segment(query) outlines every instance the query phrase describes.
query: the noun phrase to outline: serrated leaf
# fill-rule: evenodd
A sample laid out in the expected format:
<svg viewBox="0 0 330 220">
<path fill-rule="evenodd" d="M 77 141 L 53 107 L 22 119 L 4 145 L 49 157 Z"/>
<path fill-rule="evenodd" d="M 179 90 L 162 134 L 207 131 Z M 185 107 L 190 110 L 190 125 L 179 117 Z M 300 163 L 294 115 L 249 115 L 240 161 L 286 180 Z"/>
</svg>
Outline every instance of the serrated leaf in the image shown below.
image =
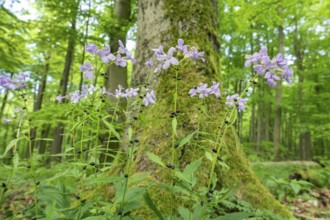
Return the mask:
<svg viewBox="0 0 330 220">
<path fill-rule="evenodd" d="M 146 153 L 150 160 L 162 166 L 162 167 L 166 167 L 164 163 L 162 162 L 161 158 L 160 158 L 156 155 L 152 153 L 147 151 Z"/>
<path fill-rule="evenodd" d="M 182 180 L 186 182 L 191 183 L 191 182 L 188 177 L 181 172 L 176 170 L 174 172 L 175 176 L 181 180 Z"/>
<path fill-rule="evenodd" d="M 197 131 L 196 131 L 192 133 L 187 136 L 183 139 L 181 141 L 179 144 L 179 148 L 183 146 L 189 142 L 191 142 L 189 141 L 193 138 L 194 134 L 196 134 Z"/>
<path fill-rule="evenodd" d="M 146 203 L 152 211 L 156 214 L 159 219 L 164 220 L 164 218 L 160 211 L 157 208 L 150 196 L 147 190 L 146 191 L 143 197 L 144 197 L 144 199 Z"/>
<path fill-rule="evenodd" d="M 193 162 L 186 166 L 183 172 L 185 176 L 186 175 L 187 176 L 194 173 L 198 168 L 201 164 L 201 159 L 200 159 L 193 161 Z"/>
<path fill-rule="evenodd" d="M 178 210 L 178 211 L 180 215 L 184 220 L 187 220 L 191 219 L 190 216 L 190 211 L 187 209 L 183 207 L 179 207 Z"/>
<path fill-rule="evenodd" d="M 102 121 L 105 123 L 105 124 L 110 130 L 113 135 L 119 140 L 121 140 L 119 133 L 116 131 L 113 125 L 105 120 Z"/>
</svg>

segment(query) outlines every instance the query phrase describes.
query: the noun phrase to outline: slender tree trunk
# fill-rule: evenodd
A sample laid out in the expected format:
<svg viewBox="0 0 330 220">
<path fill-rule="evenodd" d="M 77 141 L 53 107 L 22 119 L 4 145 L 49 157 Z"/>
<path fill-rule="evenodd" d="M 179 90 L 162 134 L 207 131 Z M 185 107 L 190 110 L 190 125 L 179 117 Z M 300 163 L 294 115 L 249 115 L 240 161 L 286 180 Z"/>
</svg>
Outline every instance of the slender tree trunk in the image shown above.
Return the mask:
<svg viewBox="0 0 330 220">
<path fill-rule="evenodd" d="M 78 1 L 75 8 L 74 9 L 71 20 L 71 27 L 68 42 L 67 50 L 66 55 L 65 64 L 60 83 L 61 91 L 60 95 L 65 97 L 67 90 L 68 82 L 69 78 L 71 65 L 73 60 L 75 44 L 76 40 L 76 23 L 78 10 L 80 1 Z M 54 131 L 53 138 L 54 140 L 51 147 L 51 154 L 57 154 L 61 153 L 62 149 L 63 136 L 64 132 L 64 125 L 63 123 L 59 123 L 56 127 Z M 60 160 L 60 157 L 51 157 L 50 161 L 56 161 Z"/>
<path fill-rule="evenodd" d="M 276 88 L 275 107 L 274 129 L 274 137 L 273 137 L 275 152 L 275 157 L 274 159 L 278 161 L 281 160 L 281 148 L 280 150 L 281 144 L 281 125 L 282 109 L 281 105 L 282 99 L 282 80 L 280 80 Z M 283 28 L 282 24 L 278 26 L 278 45 L 279 51 L 284 57 L 284 35 Z M 278 14 L 281 18 L 282 14 L 282 6 L 280 5 L 278 9 Z"/>
<path fill-rule="evenodd" d="M 110 40 L 110 47 L 112 52 L 118 51 L 119 46 L 119 40 L 122 41 L 125 46 L 126 42 L 126 38 L 127 32 L 130 28 L 131 8 L 131 0 L 115 0 L 114 11 L 114 19 L 118 22 L 115 26 L 111 26 L 109 34 Z M 107 72 L 105 76 L 104 83 L 105 88 L 112 93 L 114 93 L 120 84 L 124 88 L 128 88 L 127 75 L 127 67 L 121 67 L 113 64 L 108 67 Z M 114 142 L 108 143 L 108 134 L 103 138 L 103 144 L 110 146 L 107 148 L 113 150 L 119 148 L 120 142 Z M 118 118 L 117 123 L 123 123 L 126 118 L 122 111 L 117 112 Z M 126 99 L 121 99 L 118 104 L 121 109 L 126 110 L 126 106 L 127 104 Z M 104 154 L 101 154 L 100 159 L 102 161 L 106 160 L 108 161 L 113 159 L 111 157 L 107 157 L 106 158 Z M 116 106 L 117 99 L 113 97 L 110 97 L 110 101 Z M 108 112 L 113 115 L 112 109 L 108 108 Z"/>
<path fill-rule="evenodd" d="M 50 56 L 49 56 L 45 58 L 45 63 L 43 72 L 42 77 L 39 83 L 38 91 L 35 99 L 33 111 L 35 112 L 41 109 L 42 105 L 43 97 L 46 87 L 48 72 L 49 66 L 49 62 Z M 34 127 L 33 126 L 30 130 L 30 135 L 32 151 L 33 151 L 34 148 L 36 143 L 34 140 L 36 137 L 37 133 L 37 129 Z M 26 157 L 29 158 L 30 156 L 30 151 L 28 146 L 26 149 Z"/>
<path fill-rule="evenodd" d="M 151 177 L 157 180 L 162 179 L 166 181 L 167 171 L 151 162 L 145 154 L 146 149 L 158 155 L 165 161 L 169 161 L 170 155 L 171 138 L 167 135 L 172 131 L 171 118 L 166 116 L 172 111 L 173 101 L 171 92 L 175 89 L 176 79 L 173 79 L 174 70 L 170 70 L 165 73 L 156 76 L 153 70 L 146 67 L 145 63 L 153 55 L 149 48 L 156 48 L 160 45 L 176 45 L 178 37 L 183 38 L 187 44 L 195 45 L 206 54 L 206 63 L 199 62 L 180 68 L 179 75 L 181 79 L 178 86 L 178 103 L 179 108 L 185 116 L 185 126 L 178 116 L 177 132 L 179 136 L 175 141 L 179 141 L 197 128 L 196 115 L 200 113 L 198 103 L 193 101 L 187 94 L 190 88 L 202 82 L 211 82 L 219 74 L 218 65 L 218 21 L 213 4 L 217 1 L 205 0 L 189 0 L 171 1 L 161 0 L 157 1 L 151 0 L 140 0 L 139 5 L 137 45 L 137 64 L 133 76 L 133 84 L 138 85 L 145 84 L 148 77 L 150 85 L 156 90 L 158 103 L 152 107 L 145 109 L 146 119 L 141 122 L 140 144 L 136 154 L 136 158 L 132 172 L 139 172 L 149 171 Z M 229 158 L 226 162 L 231 168 L 229 172 L 222 171 L 217 167 L 219 180 L 217 187 L 230 187 L 241 184 L 238 195 L 242 198 L 252 203 L 255 207 L 268 209 L 287 217 L 291 217 L 290 213 L 278 202 L 274 198 L 259 181 L 250 168 L 238 140 L 237 135 L 233 128 L 224 134 L 228 151 L 224 152 Z M 175 164 L 181 167 L 195 159 L 202 157 L 205 153 L 202 148 L 196 148 L 194 153 L 191 148 L 179 162 L 180 150 L 175 153 Z M 168 193 L 150 188 L 149 192 L 159 207 L 165 214 L 169 214 Z M 220 122 L 224 120 L 224 106 L 219 103 L 205 101 L 209 108 L 211 120 Z M 198 174 L 199 185 L 206 185 L 207 177 L 210 168 L 206 161 Z M 219 125 L 209 125 L 204 128 L 206 132 L 212 133 Z M 203 148 L 212 148 L 205 142 Z M 145 219 L 147 216 L 139 216 Z"/>
</svg>

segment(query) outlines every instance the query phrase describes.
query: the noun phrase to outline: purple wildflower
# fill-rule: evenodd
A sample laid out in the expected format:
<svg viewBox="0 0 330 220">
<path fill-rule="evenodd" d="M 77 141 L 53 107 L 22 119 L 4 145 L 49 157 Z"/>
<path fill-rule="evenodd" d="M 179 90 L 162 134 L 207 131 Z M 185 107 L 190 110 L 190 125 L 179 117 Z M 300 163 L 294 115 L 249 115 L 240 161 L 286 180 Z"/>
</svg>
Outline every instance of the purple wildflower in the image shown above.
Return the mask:
<svg viewBox="0 0 330 220">
<path fill-rule="evenodd" d="M 62 99 L 66 98 L 60 95 L 59 94 L 56 98 L 56 102 L 57 101 L 61 103 L 62 103 Z"/>
<path fill-rule="evenodd" d="M 191 89 L 190 90 L 188 94 L 192 97 L 197 95 L 197 91 L 196 88 L 198 87 L 195 87 Z"/>
<path fill-rule="evenodd" d="M 130 97 L 128 98 L 133 97 L 138 95 L 139 88 L 129 88 L 131 89 L 127 89 L 126 88 L 124 97 Z"/>
<path fill-rule="evenodd" d="M 274 87 L 277 85 L 277 81 L 280 81 L 280 75 L 284 79 L 289 83 L 291 82 L 291 78 L 293 74 L 293 70 L 292 69 L 288 67 L 287 61 L 284 59 L 282 54 L 278 54 L 272 59 L 268 56 L 266 47 L 262 47 L 258 53 L 254 53 L 253 55 L 246 55 L 246 59 L 245 66 L 248 67 L 252 65 L 253 63 L 253 68 L 256 73 L 260 75 L 264 75 L 264 78 L 267 79 L 267 82 L 270 87 Z"/>
<path fill-rule="evenodd" d="M 236 106 L 238 110 L 238 112 L 240 112 L 244 110 L 245 109 L 245 105 L 247 101 L 246 99 L 240 98 L 238 94 L 235 94 L 231 96 L 227 96 L 226 99 L 227 100 L 225 104 L 228 106 Z"/>
<path fill-rule="evenodd" d="M 124 95 L 126 94 L 122 92 L 123 88 L 121 85 L 118 85 L 118 87 L 115 91 L 114 97 L 115 96 L 118 100 L 118 98 L 126 96 Z"/>
<path fill-rule="evenodd" d="M 95 54 L 97 51 L 97 46 L 95 44 L 91 43 L 90 44 L 86 44 L 85 47 L 85 51 L 91 54 Z"/>
<path fill-rule="evenodd" d="M 110 62 L 110 60 L 113 61 L 116 59 L 115 54 L 114 56 L 111 52 L 110 46 L 108 45 L 107 44 L 103 50 L 97 50 L 97 55 L 101 57 L 102 62 L 106 64 Z"/>
<path fill-rule="evenodd" d="M 155 104 L 156 103 L 156 99 L 155 94 L 153 89 L 151 92 L 147 92 L 145 97 L 144 97 L 142 101 L 143 105 L 147 107 L 151 104 Z"/>
<path fill-rule="evenodd" d="M 208 94 L 214 94 L 217 98 L 220 97 L 220 88 L 219 90 L 220 83 L 218 82 L 213 82 L 213 84 L 210 89 L 210 93 Z"/>
<path fill-rule="evenodd" d="M 120 54 L 118 54 L 116 58 L 116 62 L 114 63 L 118 66 L 125 67 L 127 66 L 127 61 L 123 59 L 122 58 Z"/>
<path fill-rule="evenodd" d="M 200 52 L 196 49 L 198 48 L 192 47 L 190 51 L 187 51 L 187 53 L 185 55 L 193 59 L 201 59 L 204 63 L 205 61 L 205 59 L 203 58 L 205 54 L 204 52 Z"/>
<path fill-rule="evenodd" d="M 176 47 L 179 51 L 183 51 L 185 55 L 188 51 L 188 45 L 184 45 L 184 40 L 180 38 L 179 40 L 178 38 L 178 45 Z"/>
<path fill-rule="evenodd" d="M 209 89 L 207 84 L 200 83 L 200 85 L 201 86 L 197 87 L 196 92 L 199 93 L 199 97 L 200 99 L 208 96 L 211 90 L 212 89 Z"/>
<path fill-rule="evenodd" d="M 9 119 L 5 118 L 3 120 L 4 124 L 7 124 L 11 121 Z"/>
<path fill-rule="evenodd" d="M 163 69 L 168 69 L 172 63 L 173 66 L 174 65 L 178 65 L 179 63 L 179 62 L 177 58 L 173 57 L 173 53 L 177 50 L 173 47 L 172 47 L 168 50 L 168 54 L 165 57 L 165 61 L 163 65 Z"/>
<path fill-rule="evenodd" d="M 151 58 L 150 60 L 148 60 L 145 64 L 150 68 L 151 68 L 153 63 L 152 62 Z"/>
<path fill-rule="evenodd" d="M 90 80 L 94 78 L 94 74 L 93 71 L 94 67 L 88 62 L 85 62 L 84 64 L 80 66 L 80 71 L 83 72 L 87 72 L 84 75 L 84 76 L 86 80 Z"/>
</svg>

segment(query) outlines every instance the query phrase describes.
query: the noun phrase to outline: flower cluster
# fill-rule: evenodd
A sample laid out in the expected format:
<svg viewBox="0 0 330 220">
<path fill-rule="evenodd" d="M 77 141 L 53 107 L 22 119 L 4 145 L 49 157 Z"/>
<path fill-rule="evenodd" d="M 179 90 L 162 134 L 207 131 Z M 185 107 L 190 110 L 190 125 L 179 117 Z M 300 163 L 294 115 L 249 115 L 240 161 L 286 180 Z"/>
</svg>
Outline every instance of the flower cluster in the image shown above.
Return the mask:
<svg viewBox="0 0 330 220">
<path fill-rule="evenodd" d="M 85 47 L 85 51 L 93 55 L 98 55 L 103 63 L 107 64 L 111 61 L 114 61 L 115 65 L 123 67 L 127 66 L 128 59 L 129 60 L 134 64 L 136 61 L 131 52 L 125 47 L 123 43 L 119 39 L 119 48 L 117 54 L 117 55 L 111 53 L 111 49 L 109 45 L 105 46 L 105 48 L 103 49 L 98 49 L 96 45 L 92 43 L 86 45 Z M 94 71 L 93 73 L 94 68 L 91 64 L 90 62 L 86 62 L 80 66 L 80 71 L 85 73 L 84 76 L 86 80 L 90 80 L 94 78 Z"/>
<path fill-rule="evenodd" d="M 59 95 L 56 97 L 56 99 L 58 102 L 62 102 L 62 100 L 66 98 L 70 101 L 74 103 L 78 103 L 80 100 L 88 97 L 88 95 L 93 94 L 93 92 L 97 90 L 97 88 L 92 85 L 88 86 L 89 85 L 83 85 L 80 92 L 80 90 L 77 90 L 69 93 L 67 96 L 63 96 Z"/>
<path fill-rule="evenodd" d="M 83 85 L 80 92 L 80 90 L 78 90 L 68 93 L 68 95 L 66 96 L 57 95 L 56 99 L 59 103 L 60 102 L 65 98 L 74 103 L 78 103 L 79 102 L 83 99 L 85 99 L 90 95 L 97 91 L 99 91 L 101 95 L 105 95 L 114 97 L 118 99 L 119 98 L 130 98 L 138 96 L 139 88 L 131 88 L 125 89 L 120 85 L 119 84 L 117 89 L 116 89 L 114 94 L 107 91 L 103 86 L 102 90 L 97 88 L 92 85 L 88 86 L 89 85 Z M 156 103 L 156 99 L 153 89 L 151 92 L 147 92 L 142 101 L 145 106 L 149 106 L 150 104 L 154 104 Z"/>
<path fill-rule="evenodd" d="M 220 97 L 220 88 L 219 90 L 220 83 L 218 82 L 213 82 L 212 86 L 209 88 L 208 89 L 208 84 L 204 83 L 200 83 L 200 85 L 199 87 L 195 87 L 191 89 L 190 88 L 189 95 L 192 97 L 197 95 L 198 94 L 200 99 L 201 99 L 208 96 L 210 94 L 214 94 L 217 98 Z"/>
<path fill-rule="evenodd" d="M 235 94 L 231 96 L 227 96 L 226 99 L 227 100 L 226 103 L 227 106 L 236 106 L 238 110 L 238 112 L 240 112 L 244 110 L 245 109 L 245 105 L 247 101 L 246 99 L 240 98 L 238 94 Z"/>
<path fill-rule="evenodd" d="M 25 88 L 26 84 L 27 73 L 21 72 L 20 74 L 13 79 L 12 80 L 9 76 L 3 75 L 5 76 L 0 76 L 0 86 L 4 87 L 5 89 L 14 90 L 18 89 Z"/>
<path fill-rule="evenodd" d="M 266 47 L 262 47 L 259 52 L 255 53 L 252 55 L 246 55 L 246 59 L 245 66 L 248 67 L 252 65 L 253 63 L 253 68 L 256 73 L 260 75 L 264 75 L 264 78 L 267 79 L 267 82 L 270 87 L 274 87 L 277 85 L 277 81 L 280 81 L 280 75 L 284 79 L 289 83 L 291 83 L 291 78 L 293 74 L 293 70 L 289 67 L 286 60 L 284 59 L 282 54 L 279 54 L 272 59 L 271 60 L 269 56 Z"/>
<path fill-rule="evenodd" d="M 158 71 L 162 69 L 167 70 L 171 65 L 175 66 L 179 64 L 179 60 L 174 55 L 175 52 L 177 56 L 181 52 L 185 57 L 193 59 L 201 59 L 204 63 L 205 61 L 204 56 L 204 52 L 199 52 L 196 47 L 191 47 L 188 45 L 184 45 L 184 40 L 182 39 L 178 39 L 178 44 L 174 47 L 170 47 L 167 53 L 164 52 L 163 46 L 159 46 L 159 48 L 153 49 L 152 49 L 157 60 L 161 62 L 156 66 L 156 71 Z M 152 67 L 153 64 L 151 60 L 150 60 L 146 62 L 147 67 Z"/>
</svg>

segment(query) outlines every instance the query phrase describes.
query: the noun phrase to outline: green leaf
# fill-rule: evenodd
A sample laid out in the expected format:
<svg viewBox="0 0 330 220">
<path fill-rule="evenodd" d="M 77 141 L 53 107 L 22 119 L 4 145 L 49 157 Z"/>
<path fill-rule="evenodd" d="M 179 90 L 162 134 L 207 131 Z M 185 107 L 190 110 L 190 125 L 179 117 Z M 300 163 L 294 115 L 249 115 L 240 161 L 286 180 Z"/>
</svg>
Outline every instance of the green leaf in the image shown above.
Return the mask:
<svg viewBox="0 0 330 220">
<path fill-rule="evenodd" d="M 9 144 L 7 146 L 3 155 L 3 158 L 8 152 L 8 151 L 12 149 L 17 143 L 21 138 L 19 138 L 11 140 Z"/>
<path fill-rule="evenodd" d="M 213 157 L 211 153 L 207 151 L 205 151 L 205 154 L 206 158 L 212 162 L 213 161 Z"/>
<path fill-rule="evenodd" d="M 131 140 L 133 135 L 133 131 L 131 126 L 129 126 L 128 131 L 128 140 Z"/>
<path fill-rule="evenodd" d="M 248 218 L 251 214 L 248 212 L 236 212 L 234 213 L 230 213 L 223 216 L 221 216 L 217 218 L 214 219 L 216 220 L 243 220 Z"/>
<path fill-rule="evenodd" d="M 201 164 L 201 159 L 200 159 L 193 161 L 193 162 L 186 166 L 183 172 L 183 174 L 187 176 L 194 173 L 198 168 Z"/>
<path fill-rule="evenodd" d="M 144 197 L 144 199 L 146 203 L 152 211 L 156 214 L 159 219 L 164 220 L 164 218 L 160 211 L 157 208 L 150 196 L 147 190 L 146 191 L 143 197 Z"/>
<path fill-rule="evenodd" d="M 181 141 L 179 144 L 179 148 L 183 146 L 189 142 L 191 142 L 189 141 L 193 138 L 194 134 L 198 131 L 196 131 L 192 133 L 187 136 L 183 139 Z"/>
<path fill-rule="evenodd" d="M 290 185 L 295 194 L 298 194 L 301 189 L 301 186 L 298 184 L 291 182 Z"/>
<path fill-rule="evenodd" d="M 191 182 L 188 177 L 183 174 L 182 172 L 175 170 L 174 172 L 176 177 L 180 179 L 181 180 L 182 180 L 191 184 Z"/>
<path fill-rule="evenodd" d="M 181 217 L 185 220 L 189 220 L 191 219 L 190 212 L 189 210 L 183 207 L 179 207 L 178 210 L 179 213 Z"/>
<path fill-rule="evenodd" d="M 156 155 L 152 153 L 147 151 L 146 153 L 150 160 L 162 166 L 162 167 L 166 167 L 164 163 L 162 162 L 161 158 L 160 158 Z"/>
<path fill-rule="evenodd" d="M 119 133 L 116 131 L 113 125 L 105 120 L 102 121 L 105 123 L 105 124 L 110 130 L 113 135 L 119 140 L 121 140 Z"/>
<path fill-rule="evenodd" d="M 172 120 L 172 128 L 175 135 L 177 136 L 176 129 L 177 131 L 177 120 L 175 116 Z"/>
</svg>

